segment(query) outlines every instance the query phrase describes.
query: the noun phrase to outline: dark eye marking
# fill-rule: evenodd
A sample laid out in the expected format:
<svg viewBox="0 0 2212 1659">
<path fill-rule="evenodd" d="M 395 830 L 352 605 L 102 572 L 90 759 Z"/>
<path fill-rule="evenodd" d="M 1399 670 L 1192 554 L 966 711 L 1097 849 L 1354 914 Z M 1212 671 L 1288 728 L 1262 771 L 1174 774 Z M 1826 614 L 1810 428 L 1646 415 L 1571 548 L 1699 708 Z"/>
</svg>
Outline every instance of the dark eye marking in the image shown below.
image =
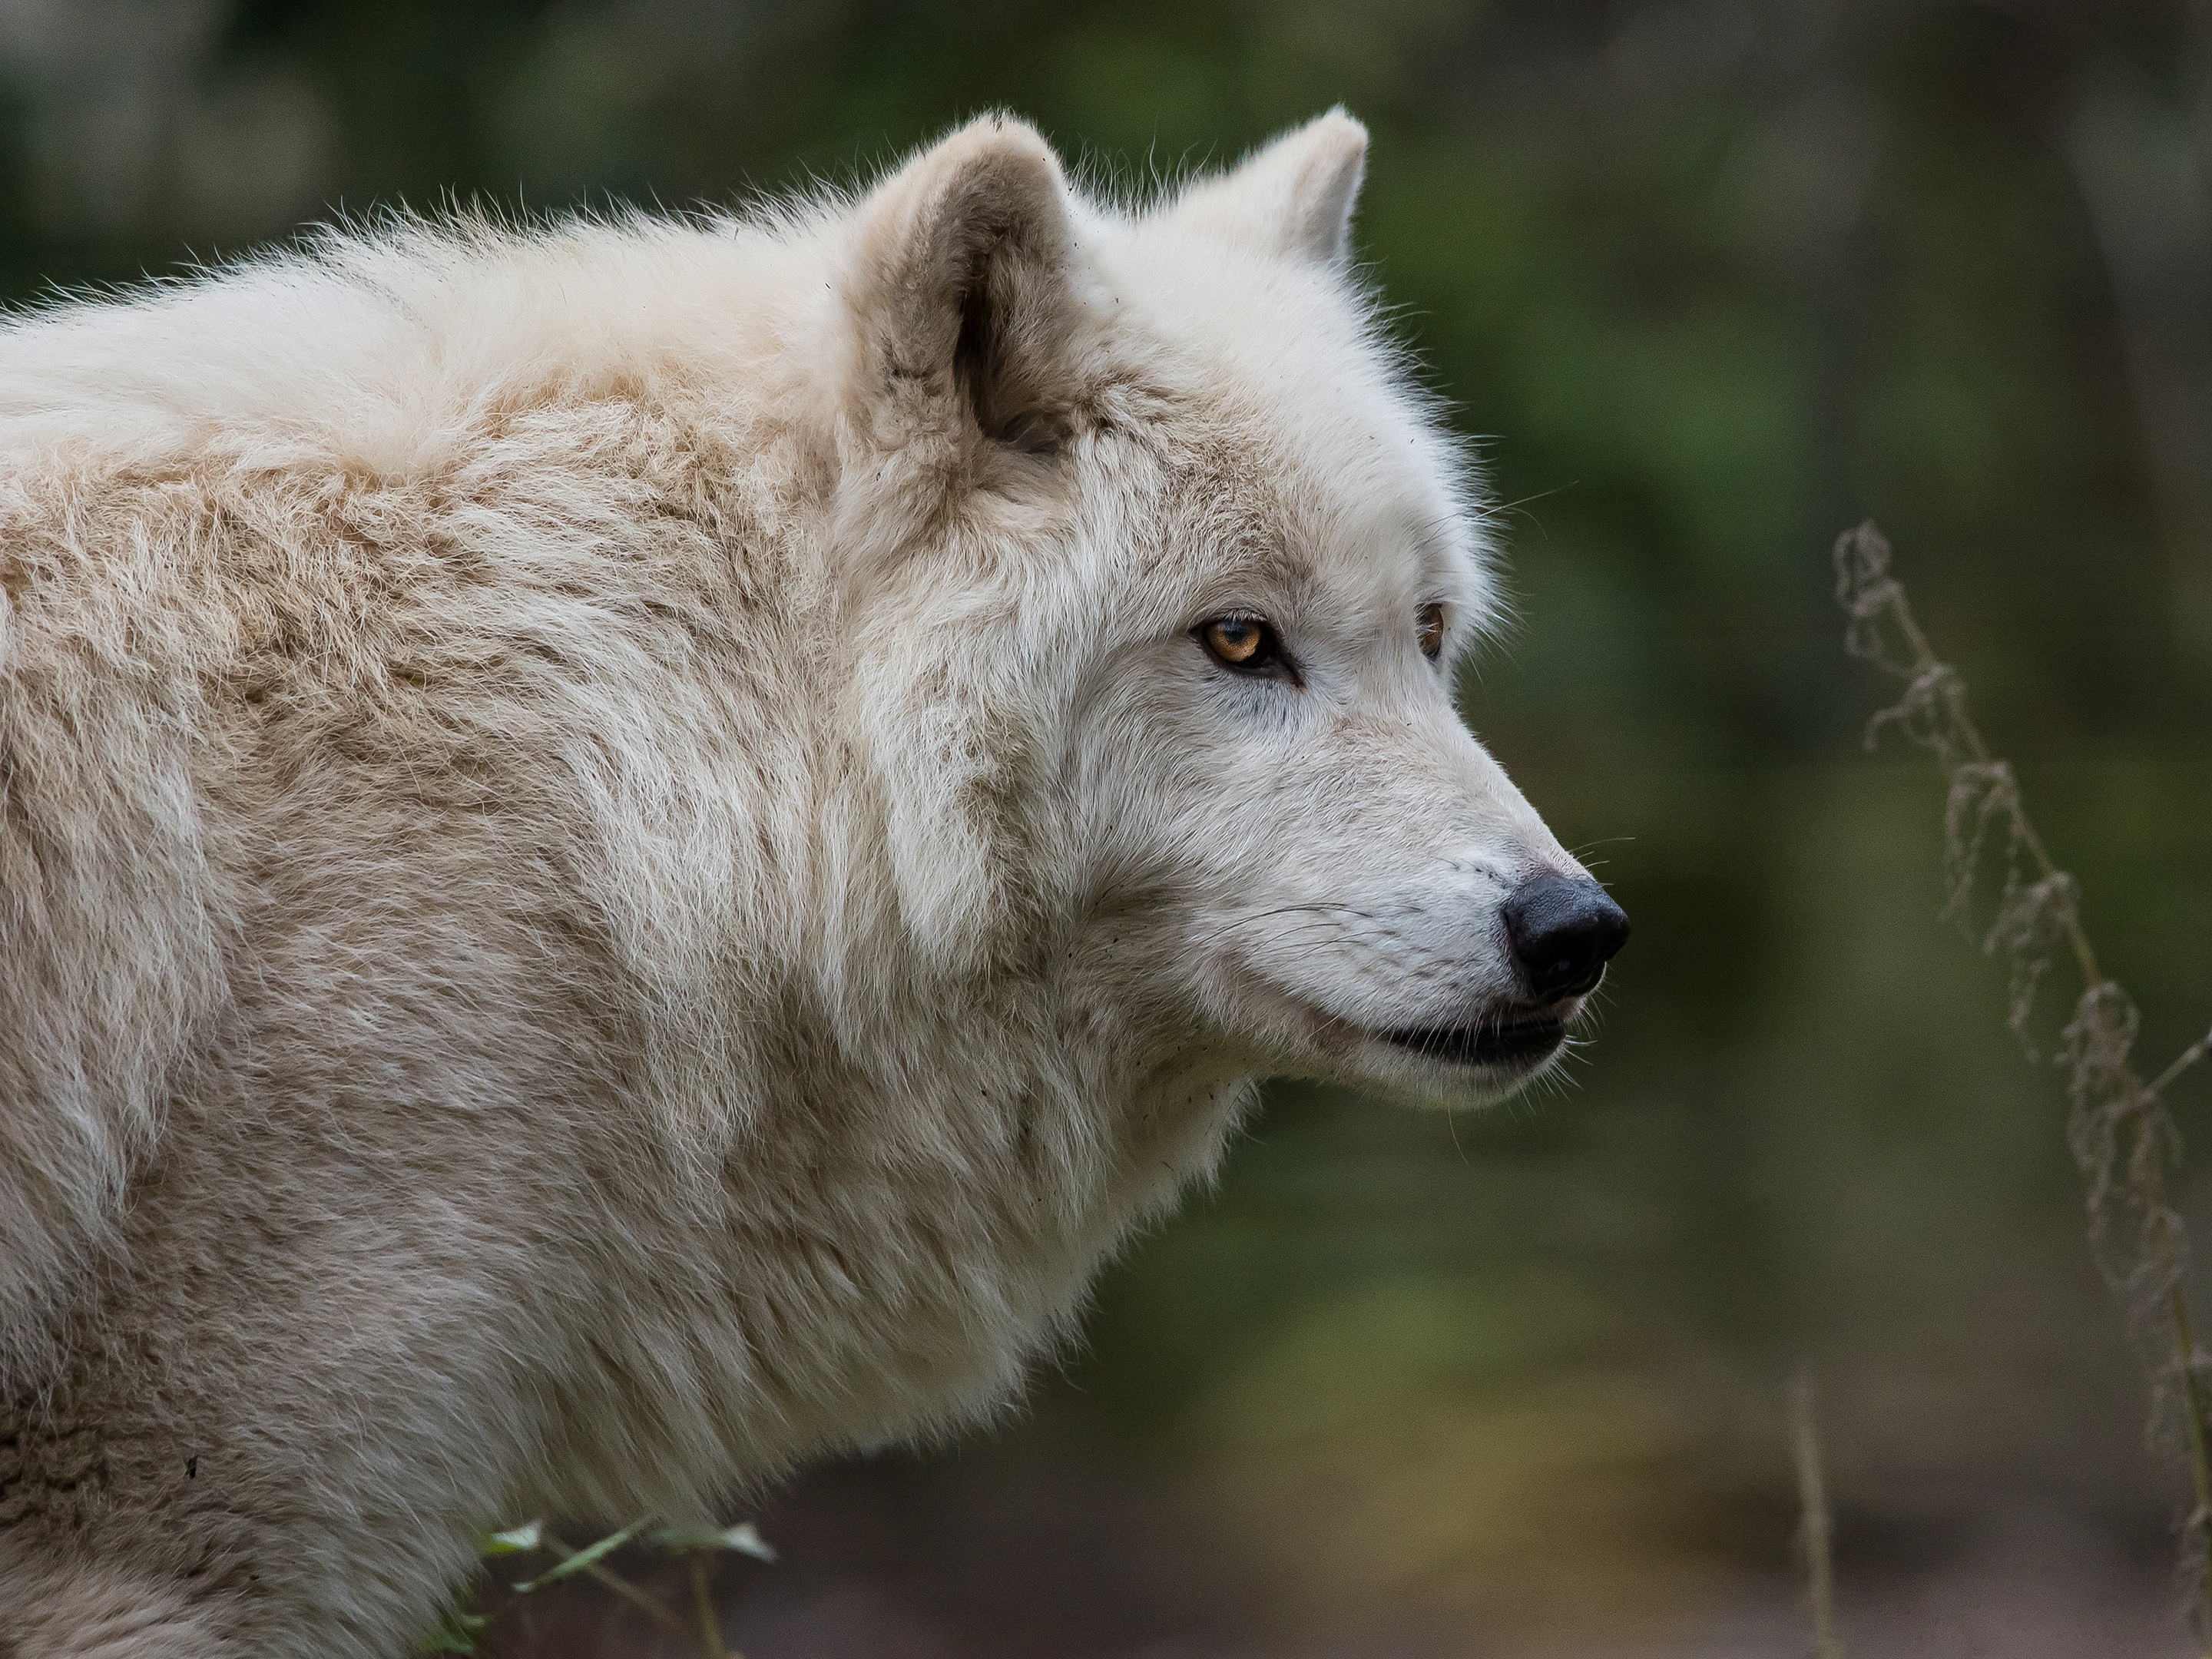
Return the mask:
<svg viewBox="0 0 2212 1659">
<path fill-rule="evenodd" d="M 1283 678 L 1295 684 L 1300 683 L 1294 665 L 1283 651 L 1275 629 L 1265 618 L 1247 613 L 1233 613 L 1208 619 L 1192 632 L 1213 660 L 1224 669 L 1243 676 Z"/>
</svg>

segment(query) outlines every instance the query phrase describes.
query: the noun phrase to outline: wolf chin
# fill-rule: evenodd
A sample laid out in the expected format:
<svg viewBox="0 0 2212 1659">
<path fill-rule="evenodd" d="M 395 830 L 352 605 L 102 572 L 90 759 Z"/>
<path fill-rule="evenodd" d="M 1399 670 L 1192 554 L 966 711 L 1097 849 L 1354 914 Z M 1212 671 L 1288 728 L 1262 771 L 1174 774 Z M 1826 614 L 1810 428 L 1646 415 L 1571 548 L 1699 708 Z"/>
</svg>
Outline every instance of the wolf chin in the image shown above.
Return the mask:
<svg viewBox="0 0 2212 1659">
<path fill-rule="evenodd" d="M 1455 447 L 1383 338 L 1346 253 L 1366 135 L 1340 111 L 1146 206 L 1088 199 L 1030 127 L 997 117 L 963 127 L 863 193 L 727 218 L 382 225 L 121 299 L 52 304 L 0 328 L 0 1650 L 16 1659 L 399 1655 L 436 1620 L 489 1522 L 541 1512 L 684 1516 L 811 1454 L 934 1433 L 989 1411 L 1069 1322 L 1101 1259 L 1214 1166 L 1257 1077 L 1301 1073 L 1441 1102 L 1498 1097 L 1553 1061 L 1626 925 L 1454 714 L 1453 665 L 1494 614 L 1483 516 Z"/>
</svg>

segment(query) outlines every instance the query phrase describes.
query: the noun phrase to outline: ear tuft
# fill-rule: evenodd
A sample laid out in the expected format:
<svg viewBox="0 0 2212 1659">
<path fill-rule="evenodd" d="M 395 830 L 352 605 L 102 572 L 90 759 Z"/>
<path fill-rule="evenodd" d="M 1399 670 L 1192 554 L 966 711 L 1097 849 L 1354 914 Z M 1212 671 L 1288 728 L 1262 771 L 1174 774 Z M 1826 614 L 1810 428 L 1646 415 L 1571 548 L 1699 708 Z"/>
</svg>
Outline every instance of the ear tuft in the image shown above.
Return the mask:
<svg viewBox="0 0 2212 1659">
<path fill-rule="evenodd" d="M 1365 126 L 1339 106 L 1258 149 L 1230 172 L 1186 190 L 1170 210 L 1170 219 L 1235 242 L 1339 268 L 1349 259 L 1350 222 L 1364 172 L 1369 137 Z"/>
<path fill-rule="evenodd" d="M 870 356 L 859 371 L 904 400 L 966 410 L 988 436 L 1019 444 L 1039 427 L 1049 396 L 1050 366 L 1066 332 L 1072 235 L 1066 179 L 1054 152 L 1033 126 L 995 114 L 974 120 L 915 157 L 878 186 L 862 205 L 846 288 Z"/>
</svg>

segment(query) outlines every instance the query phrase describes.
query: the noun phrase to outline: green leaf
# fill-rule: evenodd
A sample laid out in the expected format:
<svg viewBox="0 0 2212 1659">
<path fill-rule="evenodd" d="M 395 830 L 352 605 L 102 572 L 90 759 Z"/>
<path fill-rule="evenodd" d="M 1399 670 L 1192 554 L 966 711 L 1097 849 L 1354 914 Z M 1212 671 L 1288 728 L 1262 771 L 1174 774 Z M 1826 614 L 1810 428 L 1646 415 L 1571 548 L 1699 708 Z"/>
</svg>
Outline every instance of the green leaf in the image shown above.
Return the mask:
<svg viewBox="0 0 2212 1659">
<path fill-rule="evenodd" d="M 746 1522 L 725 1528 L 709 1522 L 665 1527 L 654 1533 L 653 1541 L 663 1548 L 676 1551 L 702 1550 L 724 1550 L 742 1553 L 769 1563 L 777 1559 L 776 1551 L 763 1539 L 753 1523 Z"/>
<path fill-rule="evenodd" d="M 473 1655 L 477 1651 L 476 1638 L 491 1623 L 489 1616 L 449 1612 L 423 1644 L 423 1652 Z"/>
<path fill-rule="evenodd" d="M 587 1569 L 631 1540 L 647 1525 L 647 1519 L 643 1518 L 571 1554 L 537 1577 L 512 1586 L 516 1594 L 526 1594 Z"/>
<path fill-rule="evenodd" d="M 523 1526 L 513 1529 L 489 1534 L 480 1543 L 479 1554 L 488 1557 L 499 1556 L 534 1551 L 543 1547 L 543 1522 L 534 1520 Z"/>
</svg>

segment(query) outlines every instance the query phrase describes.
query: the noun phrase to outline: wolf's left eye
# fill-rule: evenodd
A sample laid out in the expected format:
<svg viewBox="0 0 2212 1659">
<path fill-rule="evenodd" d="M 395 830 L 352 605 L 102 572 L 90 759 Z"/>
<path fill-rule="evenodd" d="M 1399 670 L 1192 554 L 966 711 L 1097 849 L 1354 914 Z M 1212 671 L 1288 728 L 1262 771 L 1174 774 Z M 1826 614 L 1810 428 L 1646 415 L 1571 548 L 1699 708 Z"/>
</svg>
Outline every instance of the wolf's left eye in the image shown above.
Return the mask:
<svg viewBox="0 0 2212 1659">
<path fill-rule="evenodd" d="M 1418 636 L 1420 650 L 1425 658 L 1434 661 L 1440 654 L 1445 638 L 1445 609 L 1439 602 L 1422 605 L 1418 614 Z"/>
</svg>

